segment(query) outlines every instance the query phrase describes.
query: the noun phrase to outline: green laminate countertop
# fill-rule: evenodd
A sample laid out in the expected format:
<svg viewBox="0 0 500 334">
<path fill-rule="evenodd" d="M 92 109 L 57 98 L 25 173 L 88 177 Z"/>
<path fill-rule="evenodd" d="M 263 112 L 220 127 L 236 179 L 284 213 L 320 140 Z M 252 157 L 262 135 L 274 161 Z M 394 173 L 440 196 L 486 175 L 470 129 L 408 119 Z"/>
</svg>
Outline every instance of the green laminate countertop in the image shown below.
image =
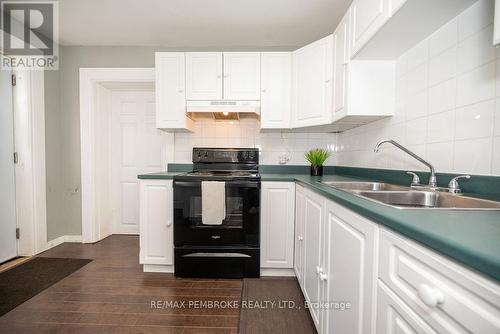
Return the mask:
<svg viewBox="0 0 500 334">
<path fill-rule="evenodd" d="M 326 180 L 330 181 L 369 180 L 350 176 L 334 175 L 327 175 L 320 177 L 315 177 L 303 174 L 281 174 L 261 173 L 262 181 L 295 182 L 304 186 L 352 210 L 362 216 L 397 232 L 461 263 L 500 282 L 500 211 L 447 210 L 439 209 L 399 209 L 380 204 L 357 196 L 353 194 L 324 185 L 319 181 Z M 165 173 L 140 174 L 140 179 L 170 179 L 178 173 Z"/>
<path fill-rule="evenodd" d="M 138 178 L 141 179 L 173 179 L 174 176 L 179 174 L 183 174 L 180 172 L 169 172 L 163 171 L 165 172 L 157 172 L 145 174 L 142 174 L 138 175 Z"/>
</svg>

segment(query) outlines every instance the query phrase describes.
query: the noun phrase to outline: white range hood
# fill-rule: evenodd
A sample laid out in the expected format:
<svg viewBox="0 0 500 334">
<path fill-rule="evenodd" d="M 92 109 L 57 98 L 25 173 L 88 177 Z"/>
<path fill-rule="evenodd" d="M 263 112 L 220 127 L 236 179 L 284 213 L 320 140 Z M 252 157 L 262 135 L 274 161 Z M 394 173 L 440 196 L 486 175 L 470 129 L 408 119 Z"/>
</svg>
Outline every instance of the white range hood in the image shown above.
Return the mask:
<svg viewBox="0 0 500 334">
<path fill-rule="evenodd" d="M 186 111 L 190 113 L 249 113 L 260 114 L 260 101 L 244 101 L 222 100 L 201 101 L 187 100 L 186 103 Z"/>
</svg>

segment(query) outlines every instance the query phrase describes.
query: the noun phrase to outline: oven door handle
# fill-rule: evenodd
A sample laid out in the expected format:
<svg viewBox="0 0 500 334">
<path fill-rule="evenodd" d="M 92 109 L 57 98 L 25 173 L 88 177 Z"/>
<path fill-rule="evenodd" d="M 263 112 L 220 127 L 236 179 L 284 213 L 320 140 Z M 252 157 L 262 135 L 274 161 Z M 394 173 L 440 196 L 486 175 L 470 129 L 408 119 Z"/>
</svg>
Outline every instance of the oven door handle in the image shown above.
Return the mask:
<svg viewBox="0 0 500 334">
<path fill-rule="evenodd" d="M 251 188 L 259 188 L 260 186 L 260 182 L 250 181 L 227 181 L 226 183 L 225 181 L 226 187 L 232 187 Z M 176 187 L 181 187 L 185 188 L 194 187 L 201 187 L 201 182 L 203 181 L 174 181 L 173 186 Z"/>
<path fill-rule="evenodd" d="M 197 187 L 201 186 L 201 182 L 197 181 L 174 181 L 173 184 L 174 187 Z"/>
<path fill-rule="evenodd" d="M 182 256 L 185 257 L 224 257 L 243 258 L 250 258 L 251 256 L 247 254 L 231 252 L 195 252 L 197 253 L 192 253 L 184 255 Z"/>
</svg>

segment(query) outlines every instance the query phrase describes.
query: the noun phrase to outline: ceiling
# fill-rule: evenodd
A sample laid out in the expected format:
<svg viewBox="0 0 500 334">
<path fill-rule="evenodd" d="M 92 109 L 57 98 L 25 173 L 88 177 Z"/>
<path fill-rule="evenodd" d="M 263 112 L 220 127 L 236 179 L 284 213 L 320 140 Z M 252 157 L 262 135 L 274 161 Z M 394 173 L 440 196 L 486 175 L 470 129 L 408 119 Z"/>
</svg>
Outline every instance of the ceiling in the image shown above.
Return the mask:
<svg viewBox="0 0 500 334">
<path fill-rule="evenodd" d="M 352 0 L 141 0 L 59 0 L 60 43 L 64 45 L 125 46 L 205 47 L 294 47 L 303 45 L 332 33 Z"/>
</svg>

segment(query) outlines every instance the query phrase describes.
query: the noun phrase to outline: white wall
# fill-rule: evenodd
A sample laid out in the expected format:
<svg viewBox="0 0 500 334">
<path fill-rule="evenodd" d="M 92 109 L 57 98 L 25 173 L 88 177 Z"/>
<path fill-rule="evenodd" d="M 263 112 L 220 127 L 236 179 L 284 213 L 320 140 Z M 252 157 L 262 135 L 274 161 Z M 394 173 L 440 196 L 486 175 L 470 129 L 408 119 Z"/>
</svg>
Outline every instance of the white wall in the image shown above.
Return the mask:
<svg viewBox="0 0 500 334">
<path fill-rule="evenodd" d="M 260 133 L 260 122 L 256 119 L 243 119 L 239 121 L 216 121 L 212 119 L 205 119 L 195 121 L 194 129 L 194 133 L 190 134 L 186 133 L 175 133 L 175 140 L 174 163 L 192 163 L 192 150 L 193 146 L 215 147 L 257 147 L 261 148 L 260 164 L 279 164 L 279 157 L 287 154 L 290 158 L 288 164 L 299 165 L 303 165 L 307 164 L 304 158 L 304 153 L 311 148 L 329 148 L 333 150 L 336 142 L 336 134 L 314 133 L 292 133 L 288 132 Z M 331 158 L 327 165 L 334 161 Z"/>
<path fill-rule="evenodd" d="M 438 171 L 443 172 L 469 173 L 491 175 L 500 175 L 500 53 L 492 46 L 493 28 L 493 0 L 481 0 L 475 4 L 405 54 L 397 61 L 396 76 L 396 114 L 392 117 L 339 134 L 338 165 L 383 168 L 426 170 L 424 166 L 394 148 L 387 146 L 378 154 L 374 154 L 372 150 L 377 141 L 384 138 L 391 138 L 397 140 L 435 164 Z"/>
</svg>

